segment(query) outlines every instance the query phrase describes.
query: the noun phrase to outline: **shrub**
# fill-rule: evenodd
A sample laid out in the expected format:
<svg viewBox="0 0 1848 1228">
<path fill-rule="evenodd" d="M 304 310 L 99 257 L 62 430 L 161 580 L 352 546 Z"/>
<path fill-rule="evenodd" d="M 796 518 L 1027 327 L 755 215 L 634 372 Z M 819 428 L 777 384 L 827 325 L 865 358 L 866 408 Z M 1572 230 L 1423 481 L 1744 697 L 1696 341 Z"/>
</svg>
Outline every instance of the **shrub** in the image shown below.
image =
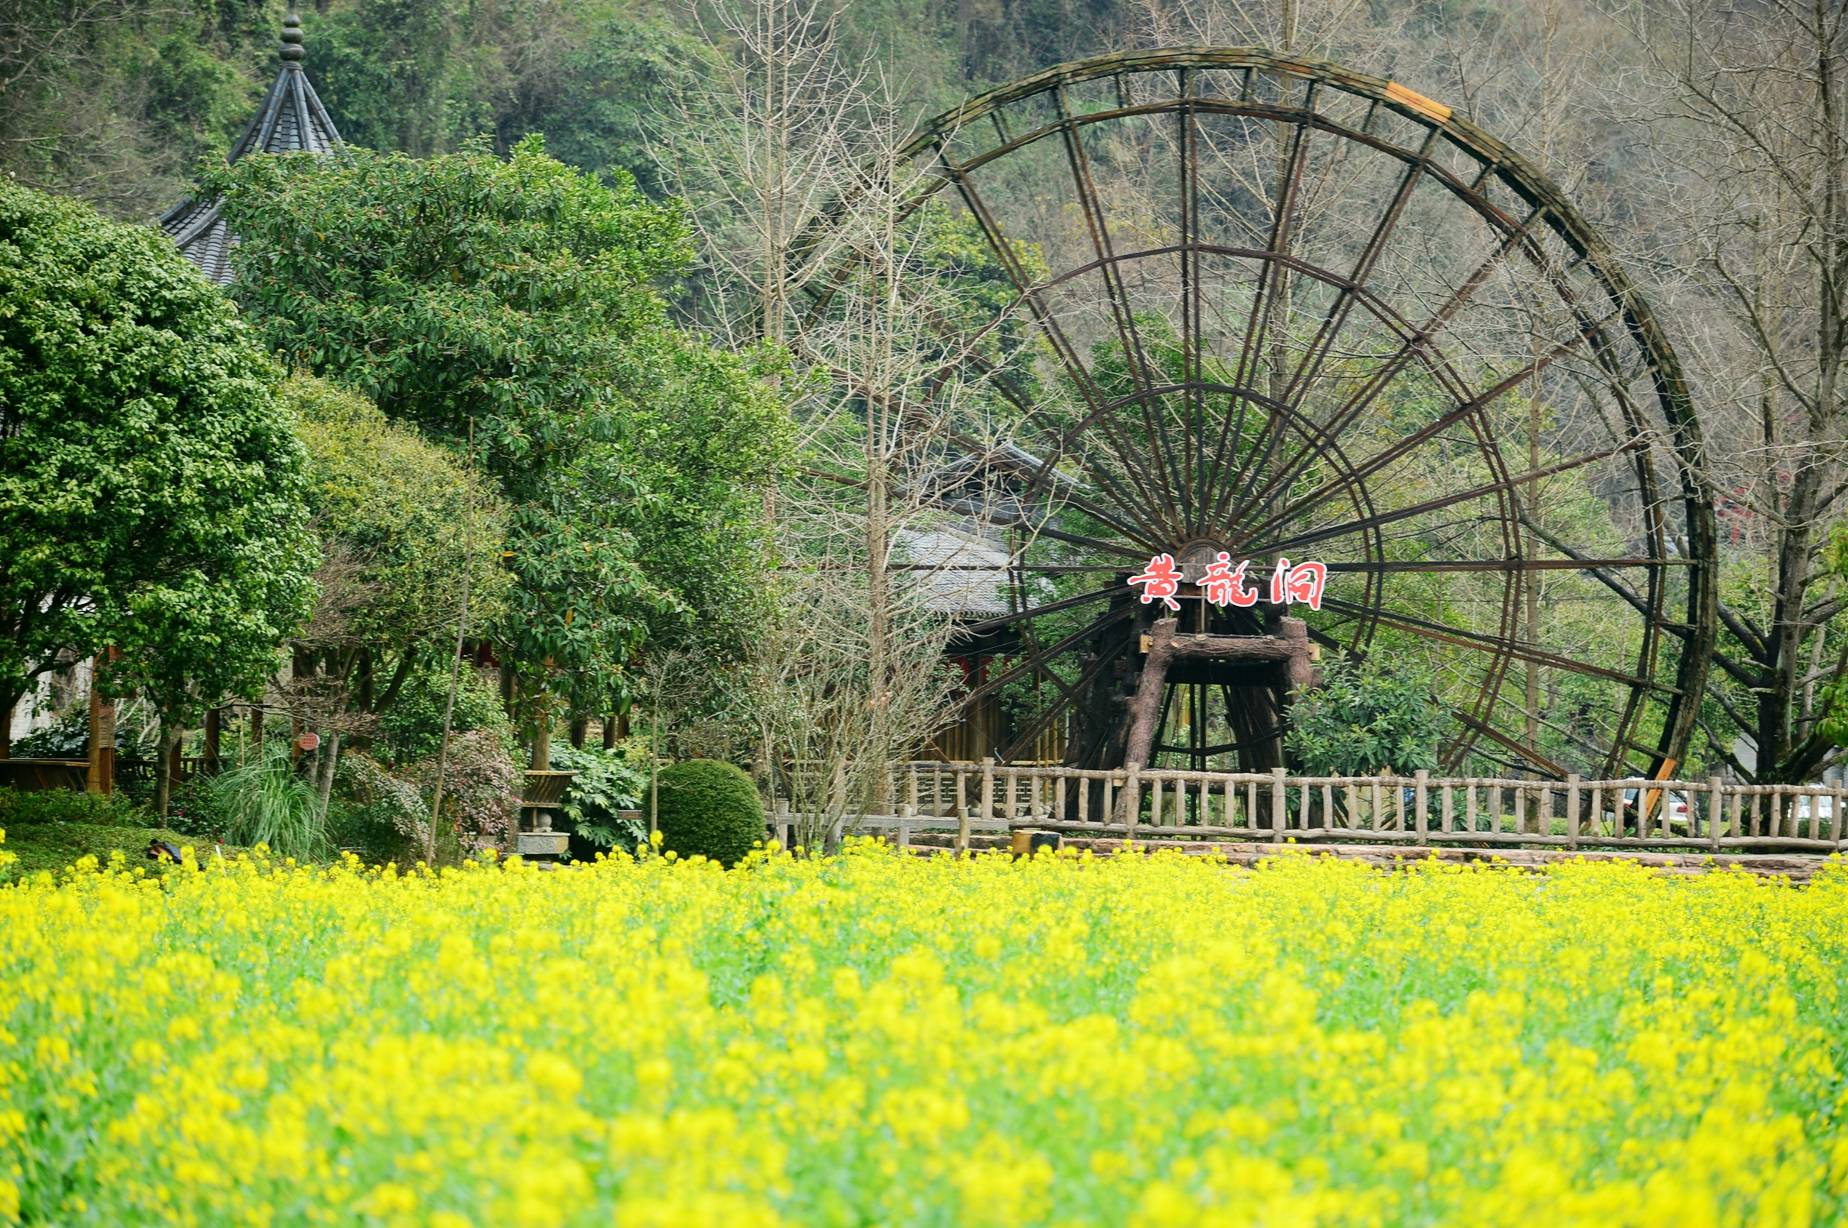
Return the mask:
<svg viewBox="0 0 1848 1228">
<path fill-rule="evenodd" d="M 80 705 L 63 714 L 47 725 L 13 741 L 10 752 L 15 758 L 84 759 L 88 755 L 89 732 L 87 706 Z"/>
<path fill-rule="evenodd" d="M 170 800 L 166 826 L 185 835 L 214 839 L 222 837 L 229 823 L 228 814 L 224 801 L 212 788 L 212 778 L 201 774 L 190 777 L 176 787 Z"/>
<path fill-rule="evenodd" d="M 137 805 L 119 795 L 103 796 L 63 789 L 28 791 L 0 788 L 0 828 L 62 822 L 71 822 L 111 826 L 136 826 L 150 821 Z"/>
<path fill-rule="evenodd" d="M 1374 656 L 1358 664 L 1338 657 L 1322 664 L 1322 685 L 1296 697 L 1289 711 L 1285 744 L 1306 772 L 1315 775 L 1368 775 L 1378 773 L 1409 773 L 1438 767 L 1438 751 L 1447 718 L 1444 709 L 1432 699 L 1430 674 L 1411 662 Z"/>
<path fill-rule="evenodd" d="M 552 750 L 552 767 L 576 772 L 563 798 L 562 814 L 572 834 L 571 849 L 573 857 L 589 859 L 599 852 L 619 847 L 632 851 L 646 836 L 646 823 L 634 819 L 618 817 L 617 811 L 637 808 L 646 789 L 646 776 L 617 752 L 574 748 L 567 745 Z"/>
<path fill-rule="evenodd" d="M 658 774 L 657 820 L 664 848 L 684 857 L 703 855 L 726 866 L 733 866 L 766 837 L 766 826 L 763 805 L 749 777 L 734 765 L 714 760 L 689 760 L 664 767 Z"/>
<path fill-rule="evenodd" d="M 338 848 L 356 850 L 368 863 L 406 862 L 421 858 L 429 805 L 415 783 L 388 771 L 380 762 L 363 753 L 349 751 L 341 757 L 327 819 L 329 837 Z"/>
<path fill-rule="evenodd" d="M 508 749 L 495 730 L 483 728 L 452 736 L 443 778 L 443 816 L 465 855 L 489 848 L 507 849 L 511 844 L 517 824 L 520 774 Z M 436 778 L 437 761 L 434 754 L 404 768 L 404 775 L 415 783 L 426 800 L 431 796 Z"/>
</svg>

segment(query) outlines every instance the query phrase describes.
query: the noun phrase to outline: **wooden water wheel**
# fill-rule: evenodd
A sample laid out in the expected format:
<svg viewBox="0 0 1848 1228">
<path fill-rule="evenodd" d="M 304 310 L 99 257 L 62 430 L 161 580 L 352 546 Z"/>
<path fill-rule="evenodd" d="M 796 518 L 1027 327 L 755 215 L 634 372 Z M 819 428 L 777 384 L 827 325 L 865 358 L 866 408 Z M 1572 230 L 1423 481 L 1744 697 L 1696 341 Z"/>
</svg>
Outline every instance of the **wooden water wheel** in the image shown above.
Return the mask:
<svg viewBox="0 0 1848 1228">
<path fill-rule="evenodd" d="M 1248 49 L 1198 49 L 1113 55 L 1061 66 L 984 95 L 935 120 L 905 153 L 926 174 L 915 204 L 935 199 L 979 227 L 1017 296 L 1007 312 L 1033 325 L 1028 362 L 983 373 L 1010 410 L 1007 439 L 965 439 L 968 466 L 944 486 L 943 505 L 1006 530 L 1009 612 L 964 629 L 992 655 L 968 703 L 1007 693 L 1015 719 L 998 757 L 1019 759 L 1050 729 L 1065 729 L 1066 763 L 1117 767 L 1130 751 L 1130 706 L 1156 692 L 1152 762 L 1195 768 L 1273 766 L 1300 654 L 1383 660 L 1425 674 L 1447 720 L 1445 767 L 1508 765 L 1544 773 L 1653 774 L 1682 754 L 1709 659 L 1714 624 L 1713 511 L 1695 471 L 1698 432 L 1675 353 L 1610 252 L 1567 200 L 1518 155 L 1447 108 L 1386 80 Z M 1220 553 L 1265 578 L 1281 558 L 1327 565 L 1318 607 L 1213 604 L 1197 583 Z M 1173 614 L 1129 582 L 1163 554 L 1183 572 Z M 1191 651 L 1169 655 L 1156 688 L 1146 668 L 1157 633 L 1178 632 Z"/>
</svg>

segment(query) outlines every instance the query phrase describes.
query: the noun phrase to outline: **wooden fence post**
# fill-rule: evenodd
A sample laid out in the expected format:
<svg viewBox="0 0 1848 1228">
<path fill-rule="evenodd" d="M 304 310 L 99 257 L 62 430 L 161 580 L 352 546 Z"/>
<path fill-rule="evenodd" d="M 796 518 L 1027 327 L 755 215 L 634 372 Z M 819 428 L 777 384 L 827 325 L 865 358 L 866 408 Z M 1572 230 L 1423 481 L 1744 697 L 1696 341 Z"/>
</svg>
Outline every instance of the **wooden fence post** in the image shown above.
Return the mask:
<svg viewBox="0 0 1848 1228">
<path fill-rule="evenodd" d="M 915 806 L 909 803 L 898 806 L 897 821 L 897 846 L 901 851 L 910 848 L 911 820 L 915 813 Z"/>
<path fill-rule="evenodd" d="M 1719 777 L 1711 777 L 1709 781 L 1709 831 L 1710 846 L 1716 851 L 1720 849 L 1724 824 L 1724 808 L 1723 783 Z M 1690 830 L 1691 837 L 1695 834 Z M 1692 825 L 1692 815 L 1689 821 Z"/>
<path fill-rule="evenodd" d="M 1272 823 L 1275 833 L 1275 842 L 1280 844 L 1284 842 L 1287 822 L 1286 767 L 1279 766 L 1272 769 Z"/>
<path fill-rule="evenodd" d="M 1428 769 L 1418 769 L 1415 773 L 1415 818 L 1416 843 L 1421 846 L 1428 843 Z"/>
<path fill-rule="evenodd" d="M 1124 822 L 1127 840 L 1133 842 L 1136 837 L 1139 818 L 1141 796 L 1140 769 L 1133 766 L 1129 771 L 1118 802 L 1124 809 Z"/>
<path fill-rule="evenodd" d="M 983 763 L 980 781 L 980 795 L 977 801 L 977 810 L 976 817 L 985 823 L 993 816 L 994 772 L 994 760 L 986 759 Z"/>
<path fill-rule="evenodd" d="M 1574 850 L 1578 848 L 1581 831 L 1580 794 L 1580 777 L 1576 774 L 1570 774 L 1567 779 L 1567 810 L 1568 836 L 1567 847 Z"/>
</svg>

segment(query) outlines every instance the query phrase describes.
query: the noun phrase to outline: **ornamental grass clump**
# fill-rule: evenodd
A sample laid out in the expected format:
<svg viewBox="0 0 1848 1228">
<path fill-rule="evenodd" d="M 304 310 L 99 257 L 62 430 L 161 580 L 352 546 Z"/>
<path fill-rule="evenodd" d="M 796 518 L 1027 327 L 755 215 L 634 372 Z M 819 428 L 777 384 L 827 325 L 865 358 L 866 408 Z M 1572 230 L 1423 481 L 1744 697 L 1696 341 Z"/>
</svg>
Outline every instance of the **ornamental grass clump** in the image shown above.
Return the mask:
<svg viewBox="0 0 1848 1228">
<path fill-rule="evenodd" d="M 755 787 L 743 771 L 731 764 L 713 760 L 689 760 L 660 769 L 657 786 L 657 821 L 663 848 L 683 858 L 701 855 L 730 868 L 766 838 L 765 814 Z"/>
<path fill-rule="evenodd" d="M 322 859 L 332 852 L 318 795 L 310 781 L 297 771 L 288 743 L 273 739 L 247 762 L 211 778 L 207 786 L 211 802 L 224 825 L 224 837 L 230 843 L 254 847 L 262 844 L 278 855 L 306 861 Z"/>
</svg>

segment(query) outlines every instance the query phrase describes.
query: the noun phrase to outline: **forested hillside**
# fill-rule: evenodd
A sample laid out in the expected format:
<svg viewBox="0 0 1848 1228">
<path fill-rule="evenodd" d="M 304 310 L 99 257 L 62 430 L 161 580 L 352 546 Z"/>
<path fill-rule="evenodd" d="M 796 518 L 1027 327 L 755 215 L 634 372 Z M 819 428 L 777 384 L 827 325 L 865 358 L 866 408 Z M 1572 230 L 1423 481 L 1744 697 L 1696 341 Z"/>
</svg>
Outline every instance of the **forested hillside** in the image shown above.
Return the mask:
<svg viewBox="0 0 1848 1228">
<path fill-rule="evenodd" d="M 1260 0 L 1170 4 L 1144 0 L 870 0 L 839 6 L 839 34 L 848 59 L 880 61 L 917 115 L 944 109 L 973 93 L 1068 59 L 1126 48 L 1189 44 L 1258 45 L 1349 63 L 1447 100 L 1557 167 L 1583 165 L 1596 145 L 1598 105 L 1624 68 L 1583 0 L 1414 2 L 1312 0 L 1292 6 Z M 572 0 L 450 4 L 431 0 L 327 0 L 301 7 L 316 86 L 348 141 L 427 157 L 487 134 L 502 152 L 526 132 L 543 132 L 554 155 L 587 170 L 627 169 L 646 187 L 660 187 L 648 140 L 672 140 L 676 98 L 697 87 L 703 64 L 724 49 L 725 15 L 693 4 Z M 0 154 L 8 171 L 35 187 L 82 196 L 123 217 L 145 217 L 184 189 L 194 162 L 231 144 L 272 74 L 275 35 L 286 6 L 249 0 L 8 0 L 0 9 Z"/>
</svg>

